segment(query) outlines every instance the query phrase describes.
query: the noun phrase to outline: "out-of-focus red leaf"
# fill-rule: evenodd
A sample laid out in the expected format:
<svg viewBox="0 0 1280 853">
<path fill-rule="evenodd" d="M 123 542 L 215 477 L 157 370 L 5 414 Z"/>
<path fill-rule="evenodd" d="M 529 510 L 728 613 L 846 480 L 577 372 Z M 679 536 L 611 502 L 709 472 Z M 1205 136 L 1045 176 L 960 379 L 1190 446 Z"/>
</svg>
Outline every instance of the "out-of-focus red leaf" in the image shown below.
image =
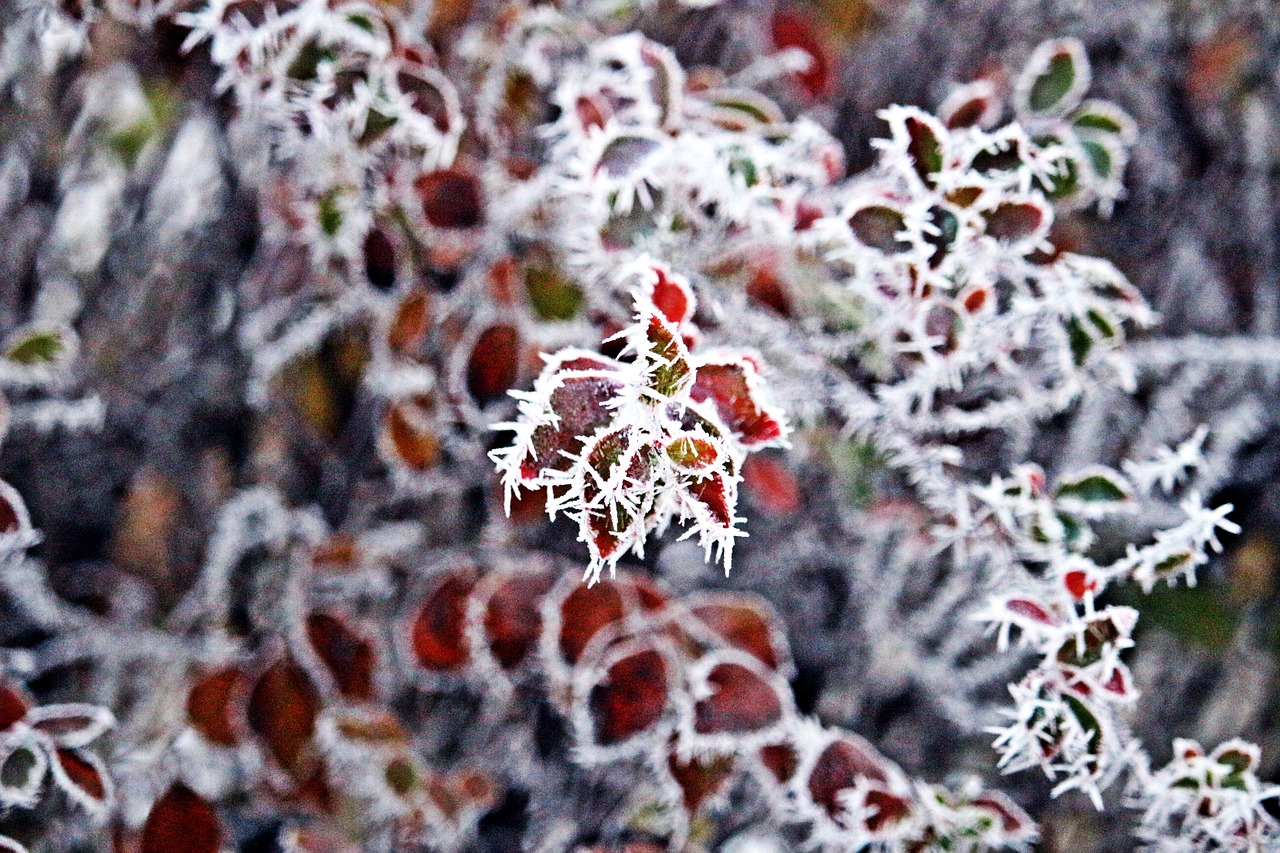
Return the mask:
<svg viewBox="0 0 1280 853">
<path fill-rule="evenodd" d="M 330 614 L 315 612 L 306 617 L 306 632 L 310 645 L 333 678 L 339 692 L 348 699 L 369 700 L 374 696 L 374 672 L 377 665 L 376 651 L 370 641 L 360 636 L 342 620 Z"/>
<path fill-rule="evenodd" d="M 469 394 L 482 406 L 505 397 L 508 390 L 515 385 L 518 377 L 521 342 L 518 330 L 510 324 L 497 324 L 486 329 L 480 334 L 472 351 L 467 364 L 467 386 Z"/>
<path fill-rule="evenodd" d="M 468 598 L 474 589 L 476 581 L 472 572 L 457 571 L 446 575 L 423 601 L 412 627 L 412 639 L 414 652 L 419 665 L 429 670 L 440 671 L 458 671 L 468 662 L 469 654 L 464 629 Z"/>
<path fill-rule="evenodd" d="M 587 699 L 594 743 L 604 746 L 615 746 L 652 731 L 665 712 L 670 692 L 668 662 L 657 649 L 650 647 L 634 651 L 616 660 L 608 667 L 602 680 L 593 687 Z"/>
<path fill-rule="evenodd" d="M 247 708 L 247 717 L 250 728 L 280 765 L 296 779 L 305 775 L 307 753 L 315 730 L 316 718 L 321 708 L 320 698 L 306 671 L 291 659 L 286 657 L 270 665 L 258 679 L 251 691 Z"/>
<path fill-rule="evenodd" d="M 714 666 L 706 676 L 706 682 L 713 691 L 711 695 L 698 701 L 694 706 L 694 731 L 700 734 L 746 734 L 761 731 L 780 722 L 784 714 L 784 704 L 775 686 L 758 673 L 740 663 L 724 662 Z"/>
<path fill-rule="evenodd" d="M 142 828 L 139 853 L 217 853 L 221 846 L 222 832 L 220 821 L 213 806 L 181 783 L 176 783 L 154 804 Z"/>
</svg>

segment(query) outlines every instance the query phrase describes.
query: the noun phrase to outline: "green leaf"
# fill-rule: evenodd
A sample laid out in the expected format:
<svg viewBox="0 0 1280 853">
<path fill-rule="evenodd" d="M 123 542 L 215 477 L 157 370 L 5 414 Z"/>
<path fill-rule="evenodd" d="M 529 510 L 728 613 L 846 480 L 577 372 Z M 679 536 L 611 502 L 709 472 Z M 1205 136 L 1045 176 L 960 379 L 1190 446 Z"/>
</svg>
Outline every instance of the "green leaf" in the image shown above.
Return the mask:
<svg viewBox="0 0 1280 853">
<path fill-rule="evenodd" d="M 67 350 L 67 345 L 61 333 L 55 330 L 39 330 L 31 333 L 10 346 L 5 355 L 9 360 L 28 366 L 57 363 Z"/>
<path fill-rule="evenodd" d="M 1068 479 L 1059 483 L 1055 495 L 1059 499 L 1067 498 L 1088 503 L 1111 503 L 1127 501 L 1132 496 L 1121 478 L 1112 472 L 1097 470 L 1074 479 Z"/>
<path fill-rule="evenodd" d="M 526 288 L 535 311 L 541 319 L 565 321 L 573 319 L 579 312 L 583 298 L 582 291 L 549 262 L 528 267 L 525 272 Z"/>
</svg>

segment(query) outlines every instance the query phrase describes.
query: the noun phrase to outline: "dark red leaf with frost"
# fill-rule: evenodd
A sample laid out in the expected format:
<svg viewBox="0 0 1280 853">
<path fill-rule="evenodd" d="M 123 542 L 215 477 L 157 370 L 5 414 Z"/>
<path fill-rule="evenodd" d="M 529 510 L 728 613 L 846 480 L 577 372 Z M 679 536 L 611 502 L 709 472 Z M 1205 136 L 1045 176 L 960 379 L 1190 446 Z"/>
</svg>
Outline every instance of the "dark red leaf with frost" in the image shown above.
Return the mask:
<svg viewBox="0 0 1280 853">
<path fill-rule="evenodd" d="M 86 801 L 99 806 L 105 805 L 107 799 L 108 783 L 100 766 L 78 750 L 69 748 L 56 748 L 52 756 L 61 772 L 53 774 L 63 787 L 71 786 L 67 792 L 79 800 Z"/>
<path fill-rule="evenodd" d="M 101 709 L 83 705 L 49 705 L 35 708 L 28 713 L 27 720 L 33 729 L 48 737 L 59 746 L 77 748 L 87 745 L 111 726 L 111 716 Z"/>
<path fill-rule="evenodd" d="M 142 828 L 139 853 L 217 853 L 221 846 L 222 831 L 219 819 L 213 806 L 181 783 L 175 783 L 153 806 Z"/>
<path fill-rule="evenodd" d="M 348 699 L 369 700 L 374 696 L 374 672 L 377 665 L 376 652 L 372 643 L 355 632 L 342 620 L 330 614 L 316 612 L 308 615 L 306 621 L 306 631 L 309 643 L 332 677 L 339 692 Z"/>
<path fill-rule="evenodd" d="M 883 765 L 883 759 L 868 746 L 860 742 L 844 737 L 831 742 L 821 753 L 810 772 L 807 787 L 810 796 L 814 803 L 824 808 L 833 819 L 842 811 L 838 795 L 842 791 L 852 789 L 860 778 L 883 783 L 888 781 L 888 775 Z"/>
<path fill-rule="evenodd" d="M 690 815 L 697 811 L 702 805 L 724 791 L 733 778 L 735 762 L 732 756 L 693 756 L 687 761 L 682 761 L 673 749 L 667 756 L 667 770 L 680 789 L 685 810 Z"/>
<path fill-rule="evenodd" d="M 865 819 L 865 823 L 870 832 L 881 832 L 886 826 L 899 822 L 909 815 L 911 808 L 911 801 L 907 798 L 893 793 L 880 787 L 873 787 L 866 792 L 865 803 L 876 810 L 874 814 Z"/>
<path fill-rule="evenodd" d="M 559 419 L 557 425 L 544 425 L 535 429 L 531 438 L 533 456 L 522 463 L 521 473 L 527 480 L 536 477 L 544 470 L 566 470 L 571 464 L 564 454 L 578 455 L 582 448 L 581 436 L 591 435 L 600 427 L 610 422 L 614 416 L 605 404 L 614 398 L 622 386 L 617 380 L 596 376 L 566 377 L 551 394 L 550 407 Z"/>
<path fill-rule="evenodd" d="M 1026 813 L 1004 794 L 996 791 L 987 791 L 974 798 L 971 803 L 972 806 L 993 813 L 1000 820 L 1004 833 L 1014 835 L 1026 832 L 1032 825 L 1032 821 Z"/>
<path fill-rule="evenodd" d="M 233 699 L 244 689 L 244 677 L 237 668 L 229 667 L 208 674 L 196 680 L 188 694 L 186 705 L 188 721 L 209 742 L 223 746 L 234 746 L 239 740 L 239 732 L 233 716 Z"/>
<path fill-rule="evenodd" d="M 315 729 L 317 716 L 321 708 L 320 697 L 305 670 L 290 658 L 284 658 L 269 666 L 258 679 L 251 691 L 247 708 L 247 717 L 250 728 L 278 763 L 297 780 L 305 769 L 305 760 Z"/>
<path fill-rule="evenodd" d="M 578 661 L 590 640 L 603 628 L 622 619 L 625 613 L 623 596 L 619 583 L 605 578 L 591 587 L 576 585 L 560 605 L 561 623 L 559 646 L 561 654 L 568 663 L 573 664 Z"/>
<path fill-rule="evenodd" d="M 415 181 L 415 188 L 422 201 L 423 210 L 428 222 L 435 227 L 455 229 L 476 227 L 483 222 L 483 202 L 478 181 L 475 177 L 455 169 L 445 169 L 424 174 Z"/>
<path fill-rule="evenodd" d="M 458 671 L 467 663 L 469 656 L 464 629 L 468 598 L 475 586 L 476 580 L 470 573 L 455 572 L 445 576 L 425 598 L 412 626 L 412 641 L 415 656 L 419 665 L 433 671 Z"/>
<path fill-rule="evenodd" d="M 937 127 L 933 126 L 929 121 L 919 116 L 908 116 L 904 123 L 908 138 L 907 154 L 916 173 L 926 184 L 932 186 L 935 175 L 942 170 L 944 162 L 942 135 Z"/>
<path fill-rule="evenodd" d="M 761 764 L 779 784 L 785 784 L 793 778 L 799 766 L 799 756 L 794 746 L 786 742 L 766 745 L 759 750 L 758 757 Z"/>
<path fill-rule="evenodd" d="M 776 687 L 760 674 L 740 663 L 724 662 L 713 667 L 704 679 L 713 691 L 711 695 L 698 701 L 694 706 L 694 731 L 703 735 L 724 734 L 747 734 L 767 729 L 780 721 L 784 714 L 784 703 Z"/>
<path fill-rule="evenodd" d="M 587 699 L 594 743 L 603 746 L 620 745 L 651 732 L 665 712 L 670 692 L 668 665 L 662 653 L 650 647 L 632 652 L 614 661 L 606 670 L 603 678 L 591 689 Z"/>
<path fill-rule="evenodd" d="M 486 329 L 479 336 L 467 363 L 467 386 L 469 394 L 482 406 L 505 397 L 508 390 L 516 384 L 519 372 L 521 341 L 518 330 L 510 324 L 497 324 Z"/>
<path fill-rule="evenodd" d="M 949 129 L 959 129 L 977 126 L 992 109 L 992 99 L 983 95 L 975 95 L 975 96 L 955 106 L 943 117 L 945 126 Z"/>
<path fill-rule="evenodd" d="M 24 718 L 30 707 L 23 691 L 18 687 L 6 681 L 0 681 L 0 732 L 5 731 Z"/>
<path fill-rule="evenodd" d="M 698 479 L 692 479 L 686 484 L 686 489 L 692 497 L 707 508 L 710 512 L 714 521 L 722 526 L 727 527 L 731 526 L 733 518 L 728 502 L 728 496 L 724 481 L 720 474 L 714 473 Z"/>
<path fill-rule="evenodd" d="M 1038 205 L 1024 202 L 1003 202 L 985 214 L 987 234 L 1000 240 L 1012 242 L 1032 236 L 1043 226 L 1047 217 L 1046 211 Z"/>
<path fill-rule="evenodd" d="M 665 609 L 669 602 L 669 595 L 651 578 L 644 575 L 631 575 L 622 581 L 623 587 L 633 594 L 640 609 L 646 612 L 653 612 Z"/>
<path fill-rule="evenodd" d="M 711 401 L 724 424 L 735 434 L 742 445 L 749 448 L 764 445 L 778 440 L 783 434 L 783 424 L 754 398 L 748 380 L 748 372 L 755 370 L 742 362 L 706 364 L 698 368 L 691 394 L 692 399 L 697 402 Z"/>
<path fill-rule="evenodd" d="M 607 144 L 595 169 L 596 173 L 603 172 L 611 178 L 621 178 L 630 175 L 661 146 L 658 141 L 649 137 L 633 136 L 619 136 Z"/>
<path fill-rule="evenodd" d="M 1005 604 L 1006 609 L 1017 615 L 1048 625 L 1056 625 L 1058 620 L 1052 614 L 1039 604 L 1027 599 L 1009 599 Z"/>
<path fill-rule="evenodd" d="M 483 621 L 490 652 L 504 669 L 510 670 L 520 665 L 534 648 L 541 631 L 541 602 L 553 580 L 549 573 L 519 572 L 510 575 L 497 586 L 489 598 L 485 610 Z"/>
<path fill-rule="evenodd" d="M 785 639 L 777 633 L 775 619 L 763 601 L 745 595 L 726 593 L 708 593 L 702 601 L 691 608 L 691 612 L 704 624 L 732 647 L 748 653 L 773 670 L 778 670 L 786 656 L 779 651 L 787 648 Z"/>
</svg>

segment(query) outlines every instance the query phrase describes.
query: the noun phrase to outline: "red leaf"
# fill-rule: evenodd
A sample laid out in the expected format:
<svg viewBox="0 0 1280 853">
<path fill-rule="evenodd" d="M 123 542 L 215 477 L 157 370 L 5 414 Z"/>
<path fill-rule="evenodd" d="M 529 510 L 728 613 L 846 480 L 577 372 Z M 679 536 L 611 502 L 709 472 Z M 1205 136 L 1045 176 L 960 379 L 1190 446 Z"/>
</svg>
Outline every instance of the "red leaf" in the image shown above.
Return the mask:
<svg viewBox="0 0 1280 853">
<path fill-rule="evenodd" d="M 30 706 L 22 690 L 16 686 L 6 681 L 0 681 L 0 732 L 5 731 L 24 718 Z"/>
<path fill-rule="evenodd" d="M 1005 603 L 1005 607 L 1015 614 L 1049 625 L 1057 624 L 1057 619 L 1037 603 L 1026 599 L 1010 599 Z"/>
<path fill-rule="evenodd" d="M 445 169 L 424 174 L 415 181 L 415 187 L 422 201 L 425 216 L 431 225 L 442 228 L 473 228 L 483 223 L 483 204 L 478 181 L 472 176 L 455 169 Z"/>
<path fill-rule="evenodd" d="M 624 615 L 624 599 L 617 582 L 605 578 L 592 586 L 576 585 L 560 605 L 561 623 L 559 646 L 561 654 L 568 663 L 573 664 L 578 661 L 590 640 L 603 628 L 622 619 Z"/>
<path fill-rule="evenodd" d="M 723 479 L 718 473 L 712 473 L 701 479 L 692 479 L 687 483 L 686 488 L 690 495 L 706 507 L 710 512 L 715 522 L 725 527 L 731 526 L 733 519 L 728 503 L 728 498 Z"/>
<path fill-rule="evenodd" d="M 481 333 L 471 353 L 467 366 L 467 388 L 471 396 L 482 406 L 503 398 L 518 380 L 521 342 L 518 330 L 510 324 L 498 324 L 488 328 Z"/>
<path fill-rule="evenodd" d="M 464 628 L 468 599 L 477 581 L 468 573 L 456 572 L 446 576 L 424 600 L 412 628 L 413 647 L 418 664 L 429 670 L 442 671 L 455 671 L 461 669 L 469 659 Z"/>
<path fill-rule="evenodd" d="M 1005 833 L 1013 835 L 1025 832 L 1033 825 L 1030 817 L 1019 807 L 1003 793 L 993 791 L 982 793 L 971 801 L 972 806 L 992 812 L 1000 819 Z"/>
<path fill-rule="evenodd" d="M 602 680 L 591 689 L 588 699 L 588 711 L 592 726 L 593 741 L 598 745 L 611 746 L 622 744 L 651 730 L 664 714 L 669 696 L 669 675 L 667 661 L 655 648 L 647 647 L 621 657 L 609 666 Z"/>
<path fill-rule="evenodd" d="M 424 289 L 416 288 L 406 293 L 398 304 L 387 331 L 387 345 L 393 354 L 419 361 L 425 354 L 425 344 L 430 325 L 430 294 Z"/>
<path fill-rule="evenodd" d="M 395 251 L 394 247 L 384 231 L 375 227 L 367 235 L 363 245 L 364 266 L 366 277 L 373 286 L 381 290 L 389 290 L 395 286 L 397 273 Z"/>
<path fill-rule="evenodd" d="M 542 599 L 551 586 L 552 578 L 548 573 L 514 572 L 502 581 L 488 599 L 483 621 L 490 651 L 503 669 L 510 670 L 520 665 L 534 648 L 541 630 L 540 608 Z"/>
<path fill-rule="evenodd" d="M 1047 212 L 1039 206 L 1031 203 L 1003 202 L 985 214 L 987 234 L 1000 240 L 1013 242 L 1030 237 L 1046 223 Z"/>
<path fill-rule="evenodd" d="M 244 677 L 238 669 L 230 667 L 212 673 L 196 681 L 188 694 L 186 709 L 189 723 L 209 741 L 222 746 L 234 746 L 239 740 L 238 727 L 233 723 L 232 708 L 232 698 L 243 689 Z"/>
<path fill-rule="evenodd" d="M 783 433 L 782 423 L 754 399 L 748 378 L 755 375 L 755 368 L 746 359 L 721 363 L 704 364 L 697 369 L 696 380 L 691 392 L 692 399 L 697 402 L 711 401 L 722 421 L 738 438 L 745 447 L 757 447 L 779 440 Z"/>
<path fill-rule="evenodd" d="M 48 737 L 59 746 L 77 748 L 87 745 L 110 727 L 114 721 L 112 715 L 103 708 L 81 704 L 60 704 L 35 707 L 28 712 L 26 719 L 32 728 Z"/>
<path fill-rule="evenodd" d="M 778 631 L 776 618 L 765 601 L 754 596 L 730 593 L 708 593 L 690 610 L 698 619 L 732 647 L 750 654 L 772 670 L 778 670 L 789 664 L 786 640 Z"/>
<path fill-rule="evenodd" d="M 779 10 L 774 13 L 771 29 L 773 43 L 778 49 L 797 48 L 810 55 L 812 61 L 807 69 L 793 76 L 811 98 L 819 99 L 829 94 L 832 83 L 832 62 L 827 48 L 812 18 L 795 11 Z"/>
<path fill-rule="evenodd" d="M 693 814 L 705 803 L 724 790 L 733 777 L 735 762 L 731 756 L 691 757 L 688 762 L 681 761 L 675 751 L 670 751 L 667 760 L 667 769 L 681 791 L 683 804 L 687 813 Z"/>
<path fill-rule="evenodd" d="M 337 617 L 323 613 L 310 613 L 306 620 L 306 631 L 310 645 L 330 673 L 339 692 L 348 699 L 368 700 L 374 697 L 374 673 L 377 663 L 375 650 L 371 642 L 359 636 Z"/>
<path fill-rule="evenodd" d="M 690 319 L 693 311 L 694 300 L 692 292 L 685 282 L 667 275 L 663 268 L 654 266 L 654 271 L 658 278 L 652 289 L 651 300 L 659 312 L 670 322 L 678 325 Z"/>
<path fill-rule="evenodd" d="M 743 485 L 752 501 L 769 516 L 784 516 L 792 514 L 800 509 L 802 502 L 801 489 L 794 474 L 782 461 L 771 456 L 757 454 L 748 458 L 742 466 Z"/>
<path fill-rule="evenodd" d="M 108 783 L 101 767 L 87 755 L 74 749 L 66 748 L 57 748 L 54 752 L 54 776 L 73 798 L 91 808 L 99 808 L 105 804 L 108 797 Z"/>
<path fill-rule="evenodd" d="M 545 470 L 566 470 L 571 464 L 563 453 L 577 455 L 582 449 L 581 436 L 593 434 L 597 429 L 612 420 L 614 414 L 605 406 L 622 387 L 620 382 L 609 378 L 594 376 L 565 377 L 551 395 L 550 408 L 558 417 L 558 425 L 543 425 L 534 430 L 531 439 L 534 455 L 522 464 L 522 475 L 529 480 Z"/>
<path fill-rule="evenodd" d="M 142 829 L 139 853 L 217 853 L 221 846 L 222 832 L 219 819 L 213 806 L 181 783 L 176 783 L 154 804 Z"/>
<path fill-rule="evenodd" d="M 824 808 L 833 819 L 842 811 L 838 796 L 840 791 L 851 789 L 860 778 L 878 782 L 888 782 L 888 776 L 882 764 L 883 759 L 866 743 L 846 735 L 832 742 L 822 751 L 810 772 L 807 788 L 813 802 Z"/>
<path fill-rule="evenodd" d="M 799 764 L 799 757 L 795 747 L 788 743 L 766 745 L 760 749 L 758 756 L 761 764 L 779 784 L 784 784 L 794 777 Z"/>
<path fill-rule="evenodd" d="M 878 787 L 874 787 L 866 792 L 865 803 L 876 809 L 876 813 L 866 819 L 865 823 L 870 832 L 880 832 L 888 824 L 899 822 L 910 813 L 911 801 L 904 797 L 897 795 Z"/>
<path fill-rule="evenodd" d="M 784 705 L 776 687 L 758 673 L 740 663 L 726 662 L 715 665 L 704 678 L 713 691 L 711 695 L 698 701 L 694 707 L 694 731 L 699 734 L 750 733 L 763 730 L 777 723 L 783 718 Z"/>
<path fill-rule="evenodd" d="M 414 401 L 402 401 L 391 405 L 386 412 L 383 428 L 385 442 L 384 451 L 392 456 L 392 461 L 414 471 L 425 471 L 435 467 L 441 456 L 440 442 L 429 422 L 423 415 L 421 407 Z"/>
<path fill-rule="evenodd" d="M 320 697 L 305 671 L 291 659 L 285 658 L 269 666 L 258 679 L 251 692 L 247 708 L 247 717 L 250 728 L 262 741 L 275 760 L 298 781 L 305 778 L 307 751 L 315 730 L 316 718 L 321 708 Z"/>
</svg>

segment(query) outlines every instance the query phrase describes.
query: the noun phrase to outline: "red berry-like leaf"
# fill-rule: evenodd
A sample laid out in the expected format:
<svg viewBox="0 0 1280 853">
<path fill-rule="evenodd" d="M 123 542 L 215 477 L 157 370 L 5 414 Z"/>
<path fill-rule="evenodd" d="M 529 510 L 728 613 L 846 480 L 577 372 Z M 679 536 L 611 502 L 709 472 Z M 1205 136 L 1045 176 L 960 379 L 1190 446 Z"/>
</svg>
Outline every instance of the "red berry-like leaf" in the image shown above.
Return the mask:
<svg viewBox="0 0 1280 853">
<path fill-rule="evenodd" d="M 468 599 L 477 582 L 470 572 L 455 572 L 445 576 L 424 600 L 412 627 L 413 651 L 420 666 L 432 671 L 458 671 L 467 663 L 469 657 L 464 628 Z"/>
<path fill-rule="evenodd" d="M 707 593 L 691 608 L 691 612 L 708 628 L 730 646 L 750 654 L 772 670 L 786 669 L 789 664 L 788 646 L 778 627 L 778 621 L 766 601 L 755 596 L 732 593 Z"/>
<path fill-rule="evenodd" d="M 307 638 L 312 648 L 331 675 L 338 690 L 345 698 L 357 700 L 370 700 L 374 694 L 374 672 L 377 665 L 376 653 L 372 643 L 354 632 L 344 621 L 330 614 L 316 612 L 308 615 L 306 621 Z"/>
<path fill-rule="evenodd" d="M 24 718 L 30 707 L 23 691 L 18 687 L 7 681 L 0 681 L 0 733 L 5 731 Z"/>
<path fill-rule="evenodd" d="M 467 386 L 469 394 L 482 406 L 505 397 L 508 390 L 516 384 L 518 378 L 521 343 L 520 335 L 514 326 L 507 324 L 497 324 L 484 330 L 478 337 L 467 364 Z"/>
<path fill-rule="evenodd" d="M 247 708 L 247 717 L 250 728 L 278 763 L 297 780 L 305 778 L 308 751 L 315 729 L 317 716 L 321 708 L 320 698 L 306 671 L 290 658 L 284 658 L 269 666 L 258 679 L 251 691 Z"/>
<path fill-rule="evenodd" d="M 548 573 L 518 572 L 510 575 L 501 582 L 489 597 L 484 613 L 483 624 L 490 651 L 503 669 L 511 670 L 523 663 L 535 646 L 541 630 L 541 603 L 554 578 Z"/>
<path fill-rule="evenodd" d="M 665 713 L 670 691 L 668 662 L 658 650 L 650 646 L 639 649 L 617 659 L 607 668 L 602 679 L 591 688 L 587 699 L 593 743 L 603 746 L 618 746 L 650 732 Z"/>
<path fill-rule="evenodd" d="M 420 177 L 415 181 L 415 188 L 422 201 L 424 213 L 428 222 L 435 227 L 455 229 L 476 227 L 482 223 L 484 206 L 478 181 L 472 176 L 455 169 L 433 171 Z"/>
<path fill-rule="evenodd" d="M 860 778 L 881 783 L 888 782 L 888 774 L 883 765 L 884 759 L 860 738 L 845 735 L 829 744 L 819 755 L 809 774 L 807 788 L 812 801 L 823 808 L 834 819 L 842 810 L 838 795 L 842 791 L 852 789 Z"/>
<path fill-rule="evenodd" d="M 744 447 L 755 448 L 777 443 L 783 437 L 784 427 L 780 418 L 758 400 L 752 387 L 756 373 L 754 365 L 745 358 L 726 362 L 704 364 L 698 368 L 695 382 L 690 397 L 696 402 L 710 401 L 722 421 L 735 435 Z"/>
<path fill-rule="evenodd" d="M 786 706 L 776 687 L 760 673 L 741 663 L 725 662 L 716 665 L 705 675 L 705 682 L 712 691 L 711 695 L 696 702 L 693 709 L 693 731 L 702 735 L 755 733 L 769 728 L 782 720 Z"/>
<path fill-rule="evenodd" d="M 220 821 L 213 806 L 181 783 L 176 783 L 154 804 L 141 832 L 139 853 L 217 853 L 221 846 L 222 832 Z"/>
<path fill-rule="evenodd" d="M 230 667 L 213 672 L 198 679 L 189 692 L 186 705 L 188 721 L 207 741 L 222 746 L 234 746 L 239 740 L 238 728 L 233 721 L 233 699 L 244 689 L 244 677 L 237 668 Z"/>
</svg>

